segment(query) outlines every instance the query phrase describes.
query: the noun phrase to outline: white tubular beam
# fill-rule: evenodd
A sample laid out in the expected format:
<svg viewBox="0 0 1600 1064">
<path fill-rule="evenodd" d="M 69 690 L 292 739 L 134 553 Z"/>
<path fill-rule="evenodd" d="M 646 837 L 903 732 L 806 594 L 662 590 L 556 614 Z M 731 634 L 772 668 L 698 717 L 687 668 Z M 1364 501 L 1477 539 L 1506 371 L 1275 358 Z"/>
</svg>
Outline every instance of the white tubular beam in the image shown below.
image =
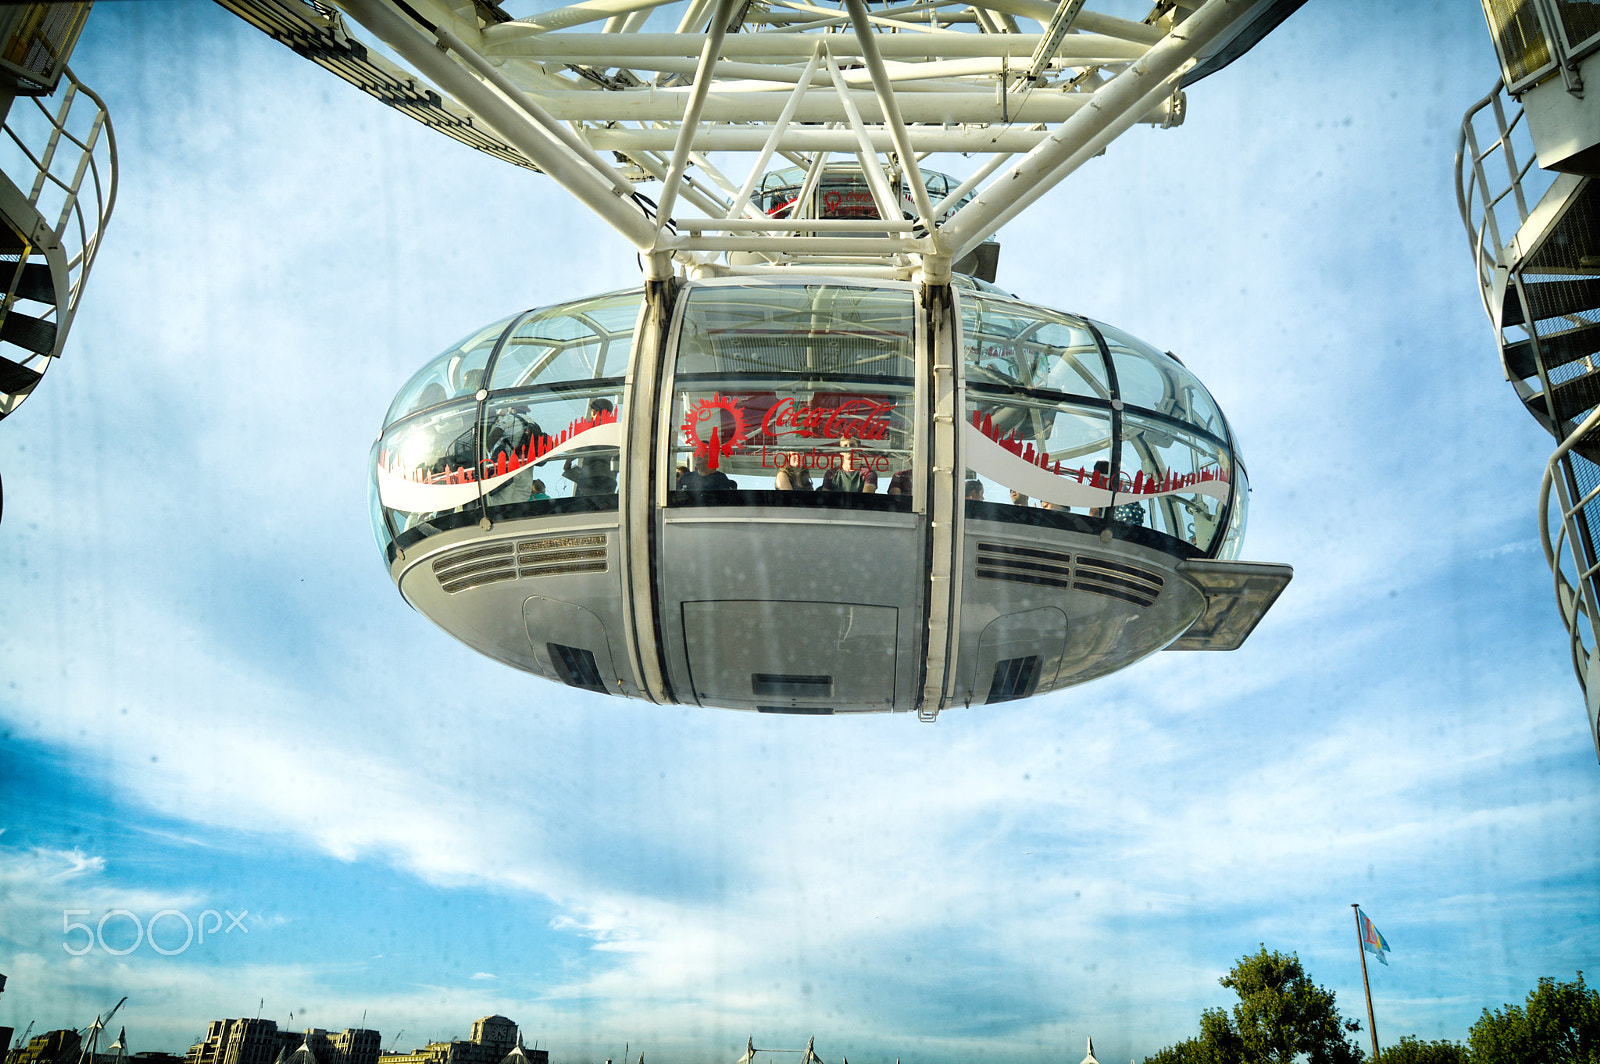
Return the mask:
<svg viewBox="0 0 1600 1064">
<path fill-rule="evenodd" d="M 756 182 L 761 179 L 771 158 L 788 127 L 795 110 L 811 83 L 821 62 L 824 48 L 823 42 L 817 41 L 814 47 L 812 56 L 762 147 L 759 154 L 728 212 L 728 218 L 734 218 L 744 213 Z"/>
<path fill-rule="evenodd" d="M 919 82 L 935 92 L 969 87 L 942 79 L 963 77 L 989 78 L 1007 68 L 1014 70 L 1005 58 L 977 57 L 973 58 L 919 63 L 893 62 L 884 64 L 889 78 L 901 90 L 918 88 Z M 726 79 L 738 79 L 777 86 L 791 86 L 799 82 L 804 68 L 797 64 L 763 63 L 723 60 L 716 67 L 723 91 L 733 88 Z M 697 68 L 697 60 L 678 56 L 636 56 L 620 55 L 585 57 L 586 65 L 658 72 L 693 74 Z M 864 70 L 844 70 L 846 83 L 854 86 L 870 84 L 870 73 Z M 993 94 L 993 84 L 972 83 L 969 91 Z"/>
<path fill-rule="evenodd" d="M 980 7 L 970 7 L 971 10 L 983 33 L 990 35 L 997 35 L 1002 32 L 999 26 L 987 9 Z"/>
<path fill-rule="evenodd" d="M 812 199 L 829 157 L 829 152 L 821 150 L 814 152 L 804 180 L 798 193 L 795 205 L 790 215 L 797 219 L 807 217 L 807 213 L 812 205 Z M 827 129 L 832 130 L 836 126 L 830 125 Z"/>
<path fill-rule="evenodd" d="M 1164 35 L 1162 30 L 1153 26 L 1091 12 L 1082 12 L 1074 22 L 1078 27 L 1091 33 L 1099 33 L 1144 45 L 1151 45 L 1161 40 Z M 1049 23 L 1058 6 L 1048 0 L 969 0 L 972 6 L 1032 19 L 1044 25 Z"/>
<path fill-rule="evenodd" d="M 913 202 L 924 224 L 930 231 L 934 229 L 935 217 L 905 124 L 896 104 L 895 92 L 876 45 L 863 0 L 845 0 L 865 62 L 871 75 L 872 82 L 913 197 Z M 886 218 L 894 216 L 880 209 L 880 216 Z"/>
<path fill-rule="evenodd" d="M 556 120 L 525 93 L 521 91 L 501 73 L 447 29 L 440 27 L 435 30 L 436 37 L 455 52 L 460 58 L 549 134 L 557 138 L 578 156 L 607 177 L 615 190 L 624 197 L 631 195 L 633 189 L 630 183 L 619 174 L 568 126 Z"/>
<path fill-rule="evenodd" d="M 825 264 L 797 263 L 793 265 L 772 265 L 758 264 L 718 266 L 718 274 L 730 276 L 793 276 L 797 271 L 795 266 L 805 265 L 808 276 L 820 273 L 849 278 L 884 279 L 910 279 L 912 268 L 908 266 L 867 266 L 851 263 Z"/>
<path fill-rule="evenodd" d="M 999 132 L 983 127 L 928 129 L 914 127 L 910 133 L 919 151 L 966 153 L 999 153 L 1009 155 L 1030 151 L 1048 138 L 1048 131 L 1010 128 Z M 645 129 L 616 127 L 585 130 L 586 139 L 599 151 L 671 151 L 677 136 L 671 129 Z M 782 138 L 780 151 L 856 152 L 859 142 L 848 130 L 791 126 Z M 762 126 L 735 127 L 720 126 L 702 132 L 695 140 L 699 150 L 753 152 L 762 147 L 770 133 Z M 886 130 L 874 129 L 867 131 L 876 153 L 887 153 L 895 148 Z"/>
<path fill-rule="evenodd" d="M 991 76 L 985 78 L 968 80 L 920 78 L 895 81 L 897 94 L 908 96 L 914 93 L 938 93 L 974 96 L 994 96 L 994 83 Z M 722 95 L 764 93 L 775 94 L 791 87 L 795 82 L 799 68 L 781 68 L 757 67 L 758 76 L 763 80 L 719 80 L 715 92 Z M 870 91 L 870 77 L 864 69 L 841 69 L 841 74 L 847 86 L 857 91 L 863 88 Z M 1075 90 L 1073 94 L 1087 100 L 1088 93 Z M 787 76 L 775 75 L 775 71 L 787 71 Z M 571 83 L 560 87 L 557 91 L 565 91 Z"/>
<path fill-rule="evenodd" d="M 646 250 L 655 239 L 655 228 L 631 201 L 620 197 L 607 175 L 597 173 L 587 159 L 575 157 L 567 146 L 536 125 L 493 90 L 447 56 L 416 27 L 378 0 L 341 0 L 346 12 L 436 85 L 484 120 L 493 130 L 637 247 Z"/>
<path fill-rule="evenodd" d="M 1047 177 L 1041 186 L 1042 190 L 1048 190 L 1069 175 L 1085 162 L 1099 154 L 1113 140 L 1127 130 L 1132 123 L 1130 113 L 1136 113 L 1139 107 L 1153 105 L 1157 100 L 1171 92 L 1175 78 L 1157 86 L 1133 108 L 1072 153 L 1067 160 Z M 1020 197 L 1002 209 L 984 236 L 968 237 L 955 253 L 956 257 L 964 255 L 1005 224 L 1036 199 L 1037 195 L 1025 198 Z"/>
<path fill-rule="evenodd" d="M 913 30 L 925 36 L 936 35 L 949 35 L 958 32 L 901 20 L 880 15 L 868 15 L 869 22 L 892 31 L 904 31 Z M 836 24 L 848 17 L 840 16 L 837 10 L 832 10 L 796 0 L 768 0 L 773 5 L 818 15 L 819 19 L 815 26 Z"/>
<path fill-rule="evenodd" d="M 1066 121 L 1088 105 L 1090 95 L 1046 89 L 1035 90 L 1022 99 L 1011 97 L 1003 108 L 991 87 L 987 92 L 919 92 L 906 94 L 898 101 L 903 120 L 923 126 L 1056 123 Z M 685 101 L 694 102 L 695 95 L 681 89 L 647 88 L 623 91 L 571 91 L 538 93 L 538 98 L 550 116 L 563 121 L 616 122 L 678 122 L 686 112 Z M 706 91 L 695 117 L 708 122 L 774 122 L 784 108 L 787 94 L 776 92 Z M 841 107 L 834 97 L 811 93 L 797 106 L 792 121 L 814 123 L 841 120 Z M 851 89 L 840 80 L 848 108 L 870 121 L 881 122 L 883 117 L 875 93 Z M 1164 111 L 1140 117 L 1158 123 L 1166 117 Z"/>
<path fill-rule="evenodd" d="M 631 59 L 654 56 L 698 57 L 701 37 L 689 34 L 641 33 L 634 34 L 568 33 L 542 34 L 523 24 L 512 22 L 483 28 L 485 55 L 497 58 L 565 59 L 595 63 L 608 58 Z M 896 34 L 878 35 L 878 52 L 887 59 L 921 60 L 1004 56 L 1026 62 L 1037 48 L 1043 34 L 990 34 L 958 33 L 933 36 Z M 732 34 L 723 41 L 721 57 L 733 59 L 804 62 L 815 44 L 815 35 L 767 33 Z M 1080 33 L 1064 39 L 1056 55 L 1070 63 L 1105 64 L 1137 60 L 1148 46 L 1100 35 Z M 852 35 L 831 34 L 826 37 L 831 51 L 836 57 L 857 57 L 860 52 Z"/>
<path fill-rule="evenodd" d="M 677 35 L 690 36 L 698 36 L 700 23 L 705 20 L 705 11 L 713 0 L 690 0 L 678 27 L 676 31 Z"/>
<path fill-rule="evenodd" d="M 660 6 L 674 0 L 582 0 L 582 2 L 542 13 L 525 19 L 515 20 L 514 24 L 526 27 L 534 33 L 544 33 L 569 27 L 604 20 L 617 15 L 627 15 L 639 10 Z"/>
<path fill-rule="evenodd" d="M 692 149 L 689 160 L 719 188 L 730 197 L 736 195 L 738 190 L 734 183 L 700 151 Z"/>
<path fill-rule="evenodd" d="M 1208 0 L 1203 7 L 1148 51 L 1146 56 L 1115 77 L 1092 96 L 1089 105 L 1070 118 L 949 220 L 942 231 L 957 255 L 992 235 L 1003 213 L 1012 214 L 1035 201 L 1059 179 L 1061 168 L 1078 150 L 1122 119 L 1130 124 L 1139 117 L 1139 105 L 1167 85 L 1185 63 L 1252 8 L 1254 0 Z"/>
<path fill-rule="evenodd" d="M 681 195 L 698 209 L 712 216 L 719 216 L 723 211 L 723 206 L 705 194 L 691 182 L 685 181 Z M 646 150 L 628 151 L 629 156 L 645 170 L 658 180 L 664 181 L 668 171 L 668 167 Z M 675 131 L 667 129 L 657 131 L 664 137 L 660 150 L 669 150 L 677 138 Z"/>
<path fill-rule="evenodd" d="M 1009 159 L 1011 152 L 995 156 L 985 163 L 979 170 L 949 193 L 933 208 L 936 216 L 942 215 L 985 180 L 991 174 Z M 1040 140 L 1045 136 L 1041 133 Z"/>
<path fill-rule="evenodd" d="M 899 218 L 901 211 L 892 190 L 889 186 L 859 112 L 832 56 L 825 53 L 824 58 L 851 128 L 857 139 L 858 147 L 858 158 L 865 178 L 871 191 L 881 218 Z"/>
<path fill-rule="evenodd" d="M 681 123 L 669 171 L 666 177 L 658 213 L 658 239 L 666 235 L 666 229 L 684 172 L 711 83 L 713 72 L 719 57 L 728 19 L 737 0 L 717 0 L 714 8 L 713 19 L 700 54 L 700 62 L 692 92 L 681 114 Z"/>
<path fill-rule="evenodd" d="M 681 231 L 692 233 L 711 232 L 787 232 L 806 231 L 864 233 L 911 232 L 917 223 L 911 220 L 847 219 L 809 219 L 735 218 L 730 216 L 726 218 L 687 219 L 678 223 Z"/>
<path fill-rule="evenodd" d="M 674 251 L 689 250 L 721 252 L 732 251 L 774 252 L 802 252 L 825 255 L 832 254 L 856 257 L 890 255 L 920 251 L 919 241 L 909 237 L 900 239 L 840 236 L 748 237 L 721 237 L 676 235 L 670 237 L 661 245 Z"/>
</svg>

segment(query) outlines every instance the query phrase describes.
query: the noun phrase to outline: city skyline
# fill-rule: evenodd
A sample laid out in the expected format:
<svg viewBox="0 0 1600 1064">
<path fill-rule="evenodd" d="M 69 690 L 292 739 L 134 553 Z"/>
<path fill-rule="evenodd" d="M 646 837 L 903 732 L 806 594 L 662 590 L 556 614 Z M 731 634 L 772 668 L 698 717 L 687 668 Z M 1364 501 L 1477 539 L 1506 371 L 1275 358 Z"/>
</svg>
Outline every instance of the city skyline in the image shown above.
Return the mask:
<svg viewBox="0 0 1600 1064">
<path fill-rule="evenodd" d="M 467 1016 L 510 1015 L 566 1063 L 645 1053 L 649 1064 L 732 1063 L 747 1038 L 867 1064 L 1038 1064 L 1081 1057 L 1089 1035 L 1102 1061 L 1136 1059 L 1194 1033 L 1202 1010 L 1230 1003 L 1217 978 L 1259 945 L 1290 952 L 1364 1024 L 1353 901 L 1394 946 L 1371 980 L 1380 1036 L 1462 1037 L 1481 1009 L 1520 1001 L 1543 974 L 1568 979 L 1600 954 L 1600 775 L 1538 542 L 1535 493 L 1551 444 L 1502 379 L 1453 194 L 1452 156 L 1459 119 L 1498 74 L 1482 15 L 1469 4 L 1307 5 L 1230 67 L 1192 87 L 1181 127 L 1132 130 L 1000 232 L 999 285 L 1031 301 L 1100 319 L 1180 355 L 1228 412 L 1253 489 L 1245 557 L 1294 565 L 1296 578 L 1240 651 L 1158 654 L 1119 674 L 1039 699 L 914 717 L 788 718 L 609 699 L 539 681 L 482 658 L 434 628 L 396 595 L 369 531 L 366 461 L 391 399 L 421 365 L 464 335 L 517 311 L 639 284 L 634 251 L 547 181 L 445 140 L 301 59 L 207 0 L 96 6 L 71 66 L 109 104 L 122 158 L 121 195 L 64 357 L 1 432 L 0 631 L 0 1026 L 80 1027 L 116 1002 L 135 1045 L 186 1048 L 211 1018 L 255 1012 L 313 1027 L 464 1035 Z"/>
</svg>

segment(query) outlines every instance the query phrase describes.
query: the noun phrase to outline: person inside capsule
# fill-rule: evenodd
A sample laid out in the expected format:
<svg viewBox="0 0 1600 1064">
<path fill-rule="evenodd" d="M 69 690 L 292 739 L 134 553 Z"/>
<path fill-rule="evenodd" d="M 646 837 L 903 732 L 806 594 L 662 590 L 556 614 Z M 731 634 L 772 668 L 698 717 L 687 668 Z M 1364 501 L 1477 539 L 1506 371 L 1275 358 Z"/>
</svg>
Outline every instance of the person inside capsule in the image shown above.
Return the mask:
<svg viewBox="0 0 1600 1064">
<path fill-rule="evenodd" d="M 591 455 L 586 457 L 567 459 L 562 476 L 574 483 L 574 495 L 604 495 L 616 493 L 617 481 L 608 458 L 600 455 Z"/>
<path fill-rule="evenodd" d="M 718 490 L 731 490 L 737 486 L 733 480 L 720 470 L 711 470 L 709 454 L 704 452 L 697 452 L 693 458 L 693 468 L 679 479 L 677 486 L 678 490 L 699 492 Z"/>
<path fill-rule="evenodd" d="M 851 435 L 839 438 L 838 444 L 841 454 L 841 465 L 837 468 L 830 468 L 823 481 L 822 491 L 838 492 L 861 493 L 865 490 L 863 472 L 857 462 L 855 452 L 857 442 Z"/>
<path fill-rule="evenodd" d="M 775 477 L 775 486 L 777 490 L 788 491 L 810 491 L 814 489 L 809 469 L 804 463 L 799 451 L 787 453 L 785 460 L 785 464 Z"/>
</svg>

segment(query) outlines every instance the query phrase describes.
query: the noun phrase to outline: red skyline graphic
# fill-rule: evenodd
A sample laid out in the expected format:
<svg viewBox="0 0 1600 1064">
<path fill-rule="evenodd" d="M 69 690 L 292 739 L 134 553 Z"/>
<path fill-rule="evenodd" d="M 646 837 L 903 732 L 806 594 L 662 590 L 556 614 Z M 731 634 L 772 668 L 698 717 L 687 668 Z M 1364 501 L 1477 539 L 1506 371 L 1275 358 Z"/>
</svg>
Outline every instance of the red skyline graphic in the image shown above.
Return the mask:
<svg viewBox="0 0 1600 1064">
<path fill-rule="evenodd" d="M 991 415 L 975 410 L 972 415 L 972 424 L 989 439 L 1015 456 L 1057 476 L 1068 477 L 1092 487 L 1113 491 L 1119 494 L 1157 494 L 1176 491 L 1204 482 L 1228 482 L 1227 473 L 1215 465 L 1190 474 L 1177 474 L 1170 470 L 1161 478 L 1149 476 L 1140 468 L 1131 479 L 1124 473 L 1119 476 L 1119 484 L 1113 488 L 1107 475 L 1094 470 L 1064 468 L 1059 460 L 1052 463 L 1048 452 L 1036 451 L 1032 442 L 1023 441 L 1016 430 L 1003 436 L 995 430 Z"/>
<path fill-rule="evenodd" d="M 490 469 L 483 472 L 485 477 L 504 475 L 536 462 L 548 453 L 589 429 L 617 422 L 615 411 L 601 411 L 594 414 L 577 418 L 556 437 L 542 434 L 513 451 L 500 451 Z M 380 451 L 378 465 L 390 473 L 413 482 L 436 484 L 457 484 L 473 482 L 479 479 L 473 466 L 449 466 L 437 473 L 425 473 L 421 467 L 409 470 L 397 468 L 397 457 L 391 450 Z"/>
</svg>

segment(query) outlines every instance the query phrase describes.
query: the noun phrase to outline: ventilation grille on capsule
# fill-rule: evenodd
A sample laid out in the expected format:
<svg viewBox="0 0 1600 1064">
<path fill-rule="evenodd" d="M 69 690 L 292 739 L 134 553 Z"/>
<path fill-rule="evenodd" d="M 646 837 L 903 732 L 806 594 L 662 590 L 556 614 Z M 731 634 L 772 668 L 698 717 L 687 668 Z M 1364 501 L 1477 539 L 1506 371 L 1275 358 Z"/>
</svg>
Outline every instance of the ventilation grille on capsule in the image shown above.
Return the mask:
<svg viewBox="0 0 1600 1064">
<path fill-rule="evenodd" d="M 997 663 L 986 703 L 990 704 L 1029 697 L 1036 689 L 1041 674 L 1039 667 L 1040 658 L 1037 654 L 1025 657 L 1001 660 Z"/>
<path fill-rule="evenodd" d="M 1070 554 L 1039 548 L 979 543 L 975 574 L 981 578 L 996 579 L 1093 593 L 1146 607 L 1154 604 L 1164 584 L 1164 578 L 1156 572 L 1124 562 L 1078 554 L 1075 562 Z"/>
<path fill-rule="evenodd" d="M 442 589 L 450 594 L 500 581 L 532 577 L 607 571 L 607 538 L 602 533 L 494 543 L 480 546 L 466 546 L 446 552 L 433 561 L 432 567 Z"/>
<path fill-rule="evenodd" d="M 570 686 L 604 693 L 608 693 L 592 651 L 582 648 L 578 648 L 552 643 L 546 643 L 547 651 L 562 680 Z"/>
</svg>

